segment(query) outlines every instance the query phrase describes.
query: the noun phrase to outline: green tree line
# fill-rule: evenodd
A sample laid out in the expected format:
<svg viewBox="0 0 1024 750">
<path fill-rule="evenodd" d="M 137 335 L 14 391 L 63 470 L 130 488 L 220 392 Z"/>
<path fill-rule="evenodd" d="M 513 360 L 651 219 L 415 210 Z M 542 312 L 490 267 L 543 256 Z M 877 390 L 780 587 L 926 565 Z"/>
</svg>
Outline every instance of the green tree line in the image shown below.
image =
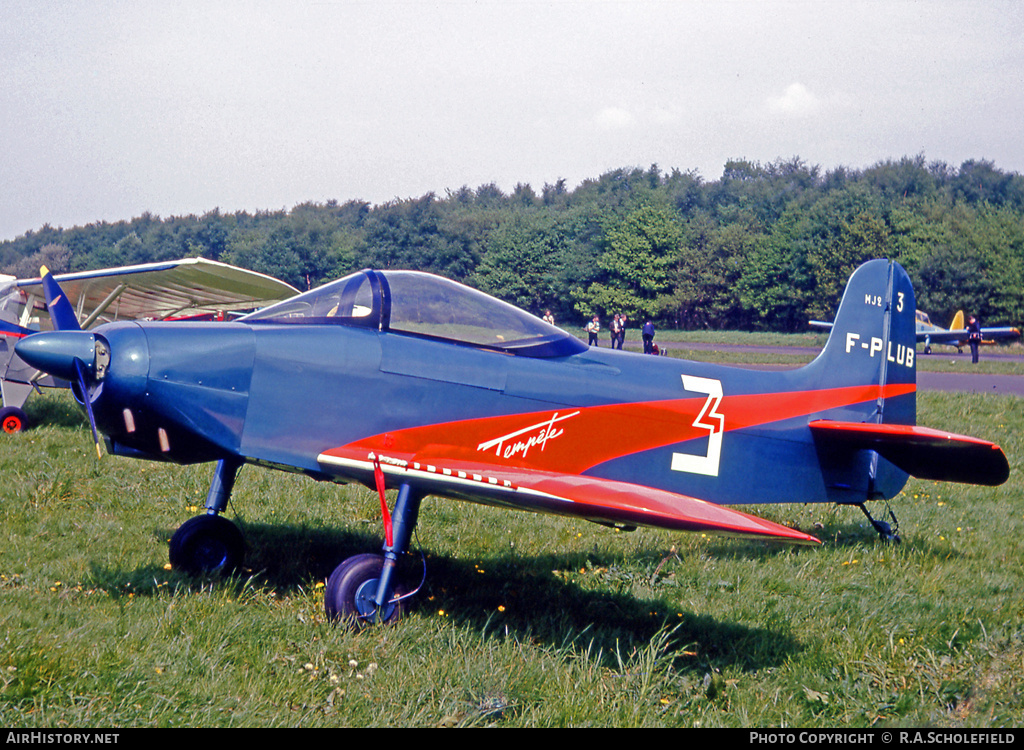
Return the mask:
<svg viewBox="0 0 1024 750">
<path fill-rule="evenodd" d="M 374 205 L 363 201 L 303 203 L 287 211 L 221 213 L 163 218 L 148 213 L 130 220 L 63 229 L 46 226 L 0 244 L 0 270 L 20 277 L 35 276 L 42 261 L 56 271 L 76 271 L 199 255 L 274 275 L 303 290 L 363 267 L 416 269 L 440 274 L 484 290 L 537 314 L 549 308 L 564 327 L 580 325 L 594 313 L 606 318 L 617 311 L 672 327 L 804 331 L 810 318 L 831 319 L 851 270 L 867 259 L 883 256 L 897 260 L 911 273 L 920 307 L 937 322 L 947 323 L 958 309 L 977 313 L 986 324 L 1024 322 L 1024 177 L 979 159 L 954 167 L 919 156 L 884 161 L 864 169 L 822 169 L 795 158 L 764 164 L 743 160 L 728 161 L 720 179 L 707 182 L 696 173 L 652 167 L 615 169 L 570 189 L 562 179 L 539 190 L 522 183 L 508 193 L 491 184 Z"/>
</svg>

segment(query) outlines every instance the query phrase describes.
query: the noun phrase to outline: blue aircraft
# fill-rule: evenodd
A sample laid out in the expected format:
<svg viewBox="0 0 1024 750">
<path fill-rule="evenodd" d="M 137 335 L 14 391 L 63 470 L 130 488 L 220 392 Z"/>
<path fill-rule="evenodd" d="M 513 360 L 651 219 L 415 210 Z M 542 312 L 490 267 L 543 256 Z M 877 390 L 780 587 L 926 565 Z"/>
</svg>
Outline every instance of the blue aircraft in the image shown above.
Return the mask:
<svg viewBox="0 0 1024 750">
<path fill-rule="evenodd" d="M 424 497 L 436 495 L 497 506 L 577 517 L 617 527 L 642 526 L 817 544 L 810 534 L 747 515 L 729 506 L 747 503 L 829 502 L 860 507 L 883 537 L 898 539 L 893 527 L 871 516 L 864 503 L 894 498 L 910 476 L 998 486 L 1008 478 L 1008 462 L 999 447 L 989 442 L 916 426 L 915 294 L 903 268 L 884 259 L 867 262 L 852 275 L 826 346 L 814 362 L 793 371 L 763 372 L 587 347 L 575 337 L 499 300 L 443 278 L 417 272 L 364 270 L 230 323 L 116 322 L 80 332 L 53 279 L 45 280 L 56 330 L 23 338 L 17 354 L 38 369 L 70 381 L 110 454 L 181 463 L 217 462 L 203 514 L 183 523 L 170 542 L 171 565 L 194 573 L 235 568 L 242 560 L 244 544 L 238 528 L 223 516 L 239 467 L 248 463 L 303 473 L 317 480 L 361 483 L 380 492 L 385 538 L 382 554 L 359 554 L 340 563 L 326 584 L 325 605 L 329 618 L 361 623 L 387 621 L 400 615 L 416 585 L 398 572 Z M 386 504 L 386 489 L 398 489 L 393 510 Z"/>
</svg>

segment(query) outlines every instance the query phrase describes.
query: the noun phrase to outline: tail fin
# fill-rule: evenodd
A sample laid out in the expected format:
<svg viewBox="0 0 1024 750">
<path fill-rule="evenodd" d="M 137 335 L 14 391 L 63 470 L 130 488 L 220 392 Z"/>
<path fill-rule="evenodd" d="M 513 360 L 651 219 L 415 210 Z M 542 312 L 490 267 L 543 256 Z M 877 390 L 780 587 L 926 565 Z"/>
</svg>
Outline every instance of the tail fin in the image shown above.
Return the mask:
<svg viewBox="0 0 1024 750">
<path fill-rule="evenodd" d="M 964 314 L 962 310 L 958 310 L 953 319 L 950 325 L 949 330 L 965 330 L 964 318 Z"/>
<path fill-rule="evenodd" d="M 44 266 L 39 269 L 50 316 L 55 330 L 71 330 L 75 331 L 82 330 L 77 317 L 69 301 L 48 269 Z"/>
<path fill-rule="evenodd" d="M 891 423 L 912 425 L 916 423 L 916 359 L 915 300 L 913 288 L 907 273 L 899 264 L 881 259 L 864 263 L 851 276 L 837 312 L 828 341 L 820 355 L 805 370 L 819 387 L 877 386 L 876 400 L 853 407 L 854 412 L 834 417 L 850 421 Z"/>
<path fill-rule="evenodd" d="M 859 267 L 850 278 L 825 349 L 806 369 L 820 387 L 875 386 L 874 398 L 820 416 L 810 423 L 829 493 L 839 502 L 859 502 L 858 498 L 891 497 L 902 488 L 907 476 L 996 486 L 1006 481 L 1009 473 L 1007 458 L 998 446 L 983 440 L 916 427 L 916 366 L 915 299 L 911 281 L 902 267 L 884 260 L 873 260 Z"/>
</svg>

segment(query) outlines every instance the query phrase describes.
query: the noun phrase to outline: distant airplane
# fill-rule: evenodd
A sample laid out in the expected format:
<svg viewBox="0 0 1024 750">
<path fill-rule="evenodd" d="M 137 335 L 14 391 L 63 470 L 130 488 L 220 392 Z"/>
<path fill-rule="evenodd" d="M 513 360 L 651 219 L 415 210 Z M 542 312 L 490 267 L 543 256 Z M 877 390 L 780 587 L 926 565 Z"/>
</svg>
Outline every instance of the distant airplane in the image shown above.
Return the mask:
<svg viewBox="0 0 1024 750">
<path fill-rule="evenodd" d="M 916 342 L 925 344 L 924 354 L 931 354 L 931 344 L 955 345 L 960 352 L 968 340 L 963 311 L 958 311 L 948 329 L 933 324 L 925 312 L 915 310 Z M 1007 343 L 1021 337 L 1019 329 L 1012 327 L 982 327 L 983 344 Z M 813 320 L 808 323 L 812 327 L 830 331 L 833 326 L 830 322 Z"/>
<path fill-rule="evenodd" d="M 236 311 L 248 311 L 268 305 L 298 294 L 298 290 L 270 276 L 203 258 L 186 259 L 66 274 L 57 277 L 71 305 L 71 313 L 81 328 L 116 320 L 157 319 L 199 316 L 217 317 Z M 24 405 L 32 391 L 44 387 L 67 387 L 67 383 L 40 372 L 22 361 L 14 352 L 16 343 L 26 336 L 52 327 L 46 307 L 42 278 L 18 279 L 0 274 L 0 388 L 4 405 L 0 409 L 0 429 L 7 433 L 17 433 L 27 426 Z"/>
<path fill-rule="evenodd" d="M 967 344 L 968 340 L 963 311 L 958 311 L 954 317 L 949 329 L 945 329 L 932 323 L 926 313 L 918 310 L 916 314 L 916 328 L 918 341 L 925 343 L 924 354 L 931 354 L 931 344 L 943 344 L 956 346 L 958 351 L 962 351 L 962 347 Z M 1009 327 L 981 327 L 983 345 L 1009 342 L 1020 338 L 1020 332 L 1017 328 Z"/>
</svg>

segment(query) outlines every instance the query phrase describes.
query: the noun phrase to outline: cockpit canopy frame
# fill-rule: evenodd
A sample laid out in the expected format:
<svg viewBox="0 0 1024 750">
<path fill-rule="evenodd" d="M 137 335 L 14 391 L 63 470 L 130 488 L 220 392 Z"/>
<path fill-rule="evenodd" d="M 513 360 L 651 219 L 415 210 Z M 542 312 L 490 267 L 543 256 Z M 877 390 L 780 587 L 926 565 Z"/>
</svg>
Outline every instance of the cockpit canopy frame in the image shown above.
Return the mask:
<svg viewBox="0 0 1024 750">
<path fill-rule="evenodd" d="M 256 324 L 346 325 L 433 339 L 531 357 L 549 357 L 568 356 L 586 351 L 586 345 L 566 332 L 514 306 L 474 289 L 442 277 L 418 271 L 383 271 L 365 269 L 243 317 L 238 322 Z"/>
</svg>

